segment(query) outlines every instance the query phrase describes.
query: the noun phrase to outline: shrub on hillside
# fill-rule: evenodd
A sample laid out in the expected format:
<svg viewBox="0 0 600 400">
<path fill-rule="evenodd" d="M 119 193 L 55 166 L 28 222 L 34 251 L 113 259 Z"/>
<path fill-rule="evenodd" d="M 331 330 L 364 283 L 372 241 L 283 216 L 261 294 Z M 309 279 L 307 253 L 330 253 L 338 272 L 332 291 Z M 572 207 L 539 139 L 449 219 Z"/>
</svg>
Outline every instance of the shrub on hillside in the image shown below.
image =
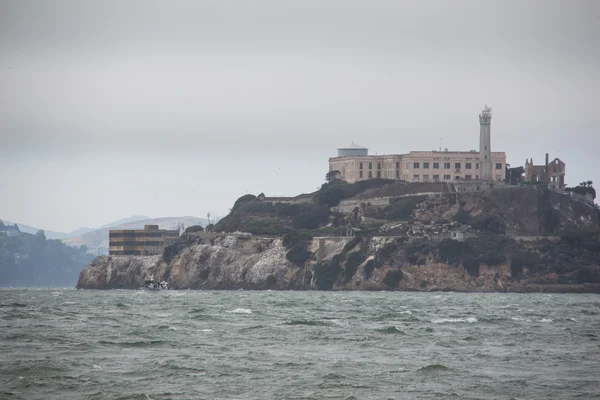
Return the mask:
<svg viewBox="0 0 600 400">
<path fill-rule="evenodd" d="M 295 231 L 290 231 L 286 233 L 283 237 L 282 243 L 285 248 L 290 249 L 297 243 L 301 241 L 308 241 L 312 240 L 313 236 L 311 232 L 300 230 L 293 230 Z"/>
<path fill-rule="evenodd" d="M 444 239 L 439 243 L 438 248 L 438 258 L 450 264 L 455 265 L 459 263 L 466 256 L 472 254 L 472 248 L 469 242 L 461 242 L 450 239 Z"/>
<path fill-rule="evenodd" d="M 269 235 L 276 236 L 284 234 L 285 232 L 284 228 L 279 221 L 275 220 L 267 219 L 260 220 L 255 220 L 248 223 L 243 227 L 243 231 L 258 235 Z"/>
<path fill-rule="evenodd" d="M 301 267 L 309 260 L 312 254 L 309 250 L 308 252 L 308 247 L 310 243 L 308 240 L 301 240 L 294 244 L 292 248 L 287 252 L 286 257 L 289 261 L 298 266 Z"/>
<path fill-rule="evenodd" d="M 329 218 L 329 207 L 325 206 L 314 206 L 309 209 L 301 212 L 292 218 L 292 226 L 296 229 L 317 229 L 321 225 L 327 223 Z"/>
<path fill-rule="evenodd" d="M 463 267 L 470 276 L 475 277 L 479 277 L 480 271 L 480 265 L 478 260 L 472 257 L 466 257 L 463 261 Z"/>
<path fill-rule="evenodd" d="M 338 180 L 323 184 L 316 196 L 317 202 L 320 205 L 337 206 L 341 200 L 352 197 L 369 189 L 378 188 L 394 181 L 393 180 L 383 179 L 369 179 L 350 184 L 344 181 Z"/>
<path fill-rule="evenodd" d="M 410 196 L 408 197 L 398 198 L 392 200 L 389 206 L 384 209 L 385 217 L 388 220 L 406 220 L 411 217 L 412 213 L 416 206 L 427 198 L 427 196 Z"/>
<path fill-rule="evenodd" d="M 186 228 L 184 233 L 188 233 L 203 232 L 204 230 L 204 228 L 202 226 L 198 225 L 193 225 L 195 226 L 190 226 L 187 228 Z"/>
<path fill-rule="evenodd" d="M 497 233 L 505 233 L 505 225 L 503 221 L 499 217 L 491 215 L 483 215 L 471 219 L 467 222 L 472 228 L 482 231 L 487 231 Z"/>
<path fill-rule="evenodd" d="M 252 201 L 256 200 L 256 196 L 251 194 L 246 194 L 237 199 L 235 203 L 234 204 L 233 209 L 234 209 L 241 204 L 245 202 Z"/>
<path fill-rule="evenodd" d="M 389 270 L 384 278 L 383 282 L 385 286 L 391 289 L 395 288 L 403 277 L 402 271 L 398 270 Z"/>
<path fill-rule="evenodd" d="M 405 252 L 407 259 L 408 263 L 415 265 L 419 265 L 423 264 L 426 257 L 432 250 L 431 243 L 427 240 L 414 240 L 414 241 L 407 243 L 405 247 Z"/>
<path fill-rule="evenodd" d="M 464 224 L 467 224 L 470 220 L 471 218 L 470 213 L 465 210 L 461 208 L 454 216 L 454 221 Z"/>
</svg>

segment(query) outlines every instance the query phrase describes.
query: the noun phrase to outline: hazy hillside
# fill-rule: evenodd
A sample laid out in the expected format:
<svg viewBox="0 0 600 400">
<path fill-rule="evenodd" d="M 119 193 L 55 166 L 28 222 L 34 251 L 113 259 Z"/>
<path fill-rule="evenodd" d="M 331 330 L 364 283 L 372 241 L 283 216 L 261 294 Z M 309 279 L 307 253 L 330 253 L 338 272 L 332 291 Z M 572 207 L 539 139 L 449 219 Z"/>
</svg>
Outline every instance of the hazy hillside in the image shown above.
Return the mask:
<svg viewBox="0 0 600 400">
<path fill-rule="evenodd" d="M 73 247 L 67 246 L 59 240 L 47 239 L 45 235 L 40 232 L 34 235 L 14 230 L 10 227 L 11 234 L 9 235 L 4 227 L 0 226 L 0 287 L 71 287 L 75 285 L 80 269 L 91 262 L 93 255 L 87 253 L 84 247 Z"/>
<path fill-rule="evenodd" d="M 68 245 L 77 247 L 82 245 L 87 247 L 91 253 L 98 254 L 108 254 L 108 235 L 110 229 L 141 229 L 146 225 L 152 224 L 157 225 L 162 229 L 176 229 L 179 223 L 183 223 L 184 227 L 188 227 L 194 225 L 207 225 L 207 220 L 204 218 L 200 218 L 189 216 L 181 217 L 168 217 L 158 218 L 136 219 L 140 217 L 132 217 L 119 221 L 130 221 L 123 223 L 119 223 L 112 225 L 108 225 L 101 228 L 90 231 L 78 236 L 64 239 L 63 241 Z"/>
<path fill-rule="evenodd" d="M 4 224 L 9 225 L 13 225 L 17 224 L 21 232 L 30 234 L 34 234 L 43 229 L 42 229 L 24 224 L 3 219 L 0 219 Z M 59 232 L 54 231 L 44 230 L 45 236 L 48 239 L 64 239 L 69 237 L 69 233 Z"/>
</svg>

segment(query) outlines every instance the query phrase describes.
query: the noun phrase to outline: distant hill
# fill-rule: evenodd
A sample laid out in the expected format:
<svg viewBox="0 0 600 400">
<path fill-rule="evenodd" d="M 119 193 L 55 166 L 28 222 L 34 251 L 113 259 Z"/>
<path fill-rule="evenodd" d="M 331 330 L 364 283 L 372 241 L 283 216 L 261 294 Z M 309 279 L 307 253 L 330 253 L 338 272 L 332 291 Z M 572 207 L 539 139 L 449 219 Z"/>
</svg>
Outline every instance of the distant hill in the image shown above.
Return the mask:
<svg viewBox="0 0 600 400">
<path fill-rule="evenodd" d="M 21 232 L 30 234 L 34 234 L 41 230 L 40 228 L 31 226 L 24 224 L 3 219 L 1 219 L 5 225 L 12 225 L 17 224 Z M 68 233 L 51 231 L 49 230 L 44 230 L 45 236 L 48 239 L 65 239 L 71 235 Z"/>
<path fill-rule="evenodd" d="M 59 240 L 47 239 L 45 235 L 41 233 L 34 235 L 18 231 L 13 228 L 9 229 L 0 226 L 0 287 L 73 287 L 77 281 L 80 270 L 92 261 L 93 255 L 86 253 L 86 248 L 77 248 L 68 246 Z"/>
<path fill-rule="evenodd" d="M 109 246 L 108 237 L 110 229 L 141 229 L 146 225 L 159 225 L 159 229 L 177 229 L 178 223 L 183 223 L 184 227 L 188 227 L 194 225 L 199 225 L 204 226 L 208 224 L 206 218 L 199 218 L 191 216 L 154 218 L 149 218 L 139 219 L 143 216 L 134 216 L 117 221 L 113 224 L 109 224 L 74 237 L 65 238 L 63 241 L 66 245 L 77 247 L 82 246 L 86 246 L 91 253 L 99 255 L 108 254 L 108 248 Z"/>
<path fill-rule="evenodd" d="M 104 228 L 122 225 L 128 223 L 152 219 L 152 218 L 148 216 L 139 215 L 135 215 L 130 217 L 120 219 L 101 226 L 98 228 Z"/>
</svg>

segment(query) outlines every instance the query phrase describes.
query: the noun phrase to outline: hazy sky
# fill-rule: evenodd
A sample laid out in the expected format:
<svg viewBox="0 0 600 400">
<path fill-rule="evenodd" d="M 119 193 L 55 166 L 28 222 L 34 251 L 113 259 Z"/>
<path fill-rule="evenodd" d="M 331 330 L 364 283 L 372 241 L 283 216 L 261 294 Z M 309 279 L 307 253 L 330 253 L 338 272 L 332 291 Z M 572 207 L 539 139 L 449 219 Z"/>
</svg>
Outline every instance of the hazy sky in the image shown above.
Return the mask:
<svg viewBox="0 0 600 400">
<path fill-rule="evenodd" d="M 547 152 L 567 162 L 567 184 L 590 179 L 600 184 L 600 111 L 600 1 L 403 1 L 301 0 L 226 1 L 148 1 L 144 0 L 0 1 L 0 217 L 61 232 L 101 224 L 134 214 L 158 216 L 225 214 L 241 194 L 293 195 L 314 190 L 321 184 L 336 147 L 355 142 L 369 147 L 372 154 L 437 149 L 442 136 L 443 146 L 453 150 L 478 149 L 478 114 L 485 104 L 493 107 L 492 150 L 505 151 L 510 165 L 522 165 L 529 156 L 541 165 Z"/>
</svg>

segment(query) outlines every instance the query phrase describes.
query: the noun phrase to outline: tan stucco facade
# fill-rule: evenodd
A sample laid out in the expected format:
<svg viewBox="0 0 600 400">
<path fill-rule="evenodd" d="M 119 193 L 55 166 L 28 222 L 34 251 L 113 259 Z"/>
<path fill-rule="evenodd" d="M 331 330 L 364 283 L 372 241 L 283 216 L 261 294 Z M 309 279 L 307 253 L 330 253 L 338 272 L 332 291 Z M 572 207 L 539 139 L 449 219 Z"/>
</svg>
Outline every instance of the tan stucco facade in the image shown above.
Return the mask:
<svg viewBox="0 0 600 400">
<path fill-rule="evenodd" d="M 450 182 L 460 180 L 480 180 L 479 169 L 479 152 L 475 151 L 463 152 L 441 151 L 412 151 L 408 154 L 388 155 L 371 155 L 336 157 L 329 159 L 329 171 L 339 170 L 343 179 L 350 183 L 362 180 L 375 178 L 396 179 L 411 182 L 441 182 L 446 181 Z M 492 181 L 501 181 L 505 180 L 506 152 L 491 152 L 492 164 Z"/>
</svg>

